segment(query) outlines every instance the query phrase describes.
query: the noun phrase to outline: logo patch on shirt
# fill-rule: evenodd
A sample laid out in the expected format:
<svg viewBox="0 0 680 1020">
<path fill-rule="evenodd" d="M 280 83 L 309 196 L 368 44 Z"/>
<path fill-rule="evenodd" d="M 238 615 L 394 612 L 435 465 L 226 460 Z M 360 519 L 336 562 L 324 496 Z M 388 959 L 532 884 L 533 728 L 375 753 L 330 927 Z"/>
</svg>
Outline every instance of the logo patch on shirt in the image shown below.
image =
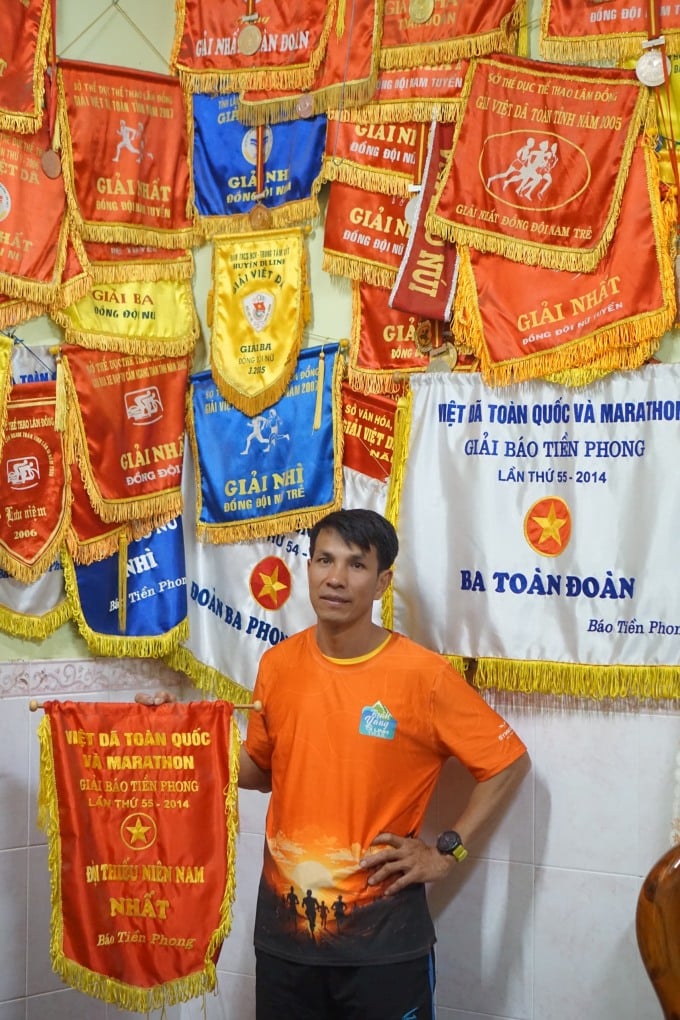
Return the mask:
<svg viewBox="0 0 680 1020">
<path fill-rule="evenodd" d="M 390 740 L 394 739 L 397 723 L 389 710 L 378 700 L 373 706 L 365 706 L 362 711 L 359 731 L 362 735 Z"/>
</svg>

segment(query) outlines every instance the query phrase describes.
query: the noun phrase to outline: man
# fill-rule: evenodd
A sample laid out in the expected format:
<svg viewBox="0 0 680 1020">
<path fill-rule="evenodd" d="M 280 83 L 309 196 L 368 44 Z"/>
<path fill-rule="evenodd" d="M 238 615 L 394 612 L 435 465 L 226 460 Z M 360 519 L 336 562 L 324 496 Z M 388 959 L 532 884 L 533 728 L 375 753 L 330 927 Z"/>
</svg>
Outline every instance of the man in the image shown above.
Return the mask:
<svg viewBox="0 0 680 1020">
<path fill-rule="evenodd" d="M 394 529 L 384 518 L 370 510 L 342 510 L 327 515 L 311 529 L 308 568 L 309 595 L 318 623 L 263 654 L 253 695 L 264 705 L 261 713 L 252 713 L 241 755 L 239 786 L 271 793 L 255 927 L 257 1020 L 432 1020 L 434 977 L 433 957 L 434 931 L 425 896 L 426 882 L 444 879 L 461 862 L 483 826 L 496 815 L 527 764 L 526 748 L 512 730 L 442 657 L 374 623 L 371 610 L 390 584 L 398 543 Z M 444 762 L 455 755 L 478 780 L 465 808 L 431 847 L 418 838 L 426 808 Z M 292 886 L 333 905 L 336 923 L 318 931 L 315 941 L 288 925 L 278 909 L 282 893 Z"/>
</svg>

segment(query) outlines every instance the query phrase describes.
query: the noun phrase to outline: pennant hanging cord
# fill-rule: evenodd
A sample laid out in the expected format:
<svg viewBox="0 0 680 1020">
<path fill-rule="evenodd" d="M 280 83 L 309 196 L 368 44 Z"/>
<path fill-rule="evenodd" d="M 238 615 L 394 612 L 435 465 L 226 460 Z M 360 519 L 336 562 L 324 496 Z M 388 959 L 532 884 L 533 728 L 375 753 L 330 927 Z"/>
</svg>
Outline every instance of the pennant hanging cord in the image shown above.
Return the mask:
<svg viewBox="0 0 680 1020">
<path fill-rule="evenodd" d="M 103 9 L 64 49 L 59 56 L 63 56 L 105 16 L 112 10 L 119 14 L 127 21 L 129 25 L 159 59 L 164 67 L 170 70 L 170 65 L 167 57 L 158 50 L 153 41 L 149 38 L 120 5 L 120 0 L 111 0 L 108 6 Z M 51 0 L 54 6 L 57 0 Z"/>
<path fill-rule="evenodd" d="M 54 373 L 54 367 L 45 362 L 36 352 L 33 348 L 28 345 L 25 341 L 16 335 L 14 327 L 0 330 L 1 334 L 11 338 L 15 345 L 20 345 L 41 365 L 51 377 Z"/>
</svg>

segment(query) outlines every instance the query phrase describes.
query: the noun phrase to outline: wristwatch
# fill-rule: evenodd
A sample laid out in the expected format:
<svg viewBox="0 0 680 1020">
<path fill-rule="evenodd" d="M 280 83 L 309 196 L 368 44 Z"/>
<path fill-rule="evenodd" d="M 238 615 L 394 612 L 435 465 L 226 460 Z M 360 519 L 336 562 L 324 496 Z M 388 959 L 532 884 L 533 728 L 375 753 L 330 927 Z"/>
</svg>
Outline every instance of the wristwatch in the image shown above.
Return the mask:
<svg viewBox="0 0 680 1020">
<path fill-rule="evenodd" d="M 453 830 L 445 830 L 437 836 L 436 844 L 436 848 L 439 853 L 443 855 L 455 857 L 458 862 L 462 862 L 468 855 L 468 851 L 465 848 L 458 833 Z"/>
</svg>

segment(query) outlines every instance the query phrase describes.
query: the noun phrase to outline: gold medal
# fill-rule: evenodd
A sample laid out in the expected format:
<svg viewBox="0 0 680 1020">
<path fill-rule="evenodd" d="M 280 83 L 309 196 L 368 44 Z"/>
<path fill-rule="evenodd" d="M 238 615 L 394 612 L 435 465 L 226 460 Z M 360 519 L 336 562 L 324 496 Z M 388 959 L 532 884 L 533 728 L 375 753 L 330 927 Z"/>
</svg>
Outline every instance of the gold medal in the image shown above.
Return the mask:
<svg viewBox="0 0 680 1020">
<path fill-rule="evenodd" d="M 42 170 L 49 179 L 55 179 L 59 177 L 62 171 L 60 158 L 57 152 L 53 149 L 48 149 L 42 154 L 41 161 Z"/>
<path fill-rule="evenodd" d="M 304 118 L 310 117 L 314 111 L 314 105 L 313 96 L 306 94 L 299 97 L 296 103 L 296 111 L 299 117 Z"/>
<path fill-rule="evenodd" d="M 262 33 L 259 27 L 254 24 L 250 23 L 243 26 L 238 34 L 237 43 L 237 47 L 240 53 L 247 56 L 254 55 L 259 49 L 262 43 Z"/>
<path fill-rule="evenodd" d="M 409 16 L 412 21 L 418 24 L 422 24 L 428 22 L 434 12 L 435 0 L 410 0 L 409 5 Z"/>
<path fill-rule="evenodd" d="M 258 203 L 250 210 L 249 217 L 249 221 L 254 230 L 264 230 L 271 227 L 272 219 L 271 212 L 262 203 Z"/>
</svg>

